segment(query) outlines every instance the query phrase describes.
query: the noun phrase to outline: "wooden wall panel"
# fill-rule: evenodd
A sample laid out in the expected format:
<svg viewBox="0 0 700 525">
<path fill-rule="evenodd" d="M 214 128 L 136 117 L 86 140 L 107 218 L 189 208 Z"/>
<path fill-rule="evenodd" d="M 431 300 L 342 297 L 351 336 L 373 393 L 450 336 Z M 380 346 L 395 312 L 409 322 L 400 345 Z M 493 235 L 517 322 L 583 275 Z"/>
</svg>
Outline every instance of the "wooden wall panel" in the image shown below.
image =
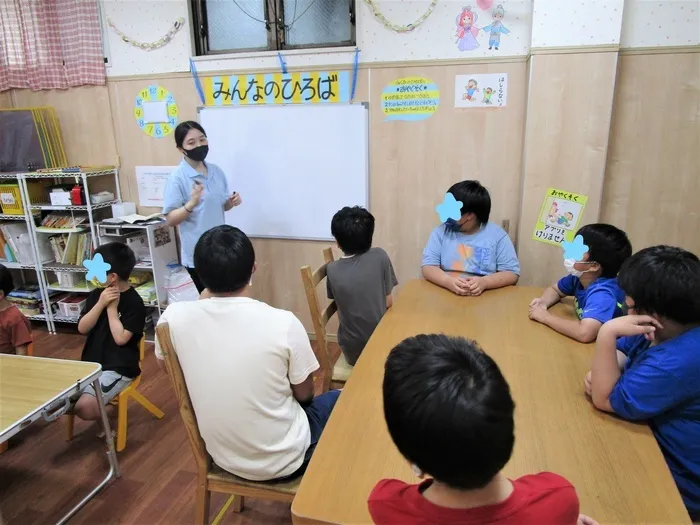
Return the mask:
<svg viewBox="0 0 700 525">
<path fill-rule="evenodd" d="M 622 55 L 620 61 L 601 214 L 601 219 L 626 230 L 631 239 L 635 251 L 647 246 L 658 244 L 678 245 L 700 255 L 700 53 L 679 54 Z"/>
<path fill-rule="evenodd" d="M 598 221 L 605 168 L 618 53 L 614 52 L 538 55 L 530 58 L 530 82 L 525 137 L 521 219 L 521 233 L 518 240 L 518 251 L 522 271 L 520 284 L 547 285 L 563 273 L 561 250 L 553 246 L 533 241 L 532 233 L 547 187 L 555 187 L 588 196 L 588 203 L 581 221 L 581 225 Z"/>
<path fill-rule="evenodd" d="M 402 68 L 373 69 L 371 73 L 371 120 L 370 139 L 371 185 L 370 189 L 371 209 L 376 218 L 375 244 L 385 248 L 393 261 L 399 281 L 404 282 L 419 275 L 422 252 L 431 231 L 439 222 L 435 208 L 451 185 L 461 180 L 477 179 L 490 189 L 492 200 L 491 221 L 500 224 L 504 220 L 510 221 L 510 235 L 514 238 L 517 231 L 520 202 L 521 168 L 523 127 L 526 102 L 526 62 L 520 61 L 510 63 Z M 412 75 L 429 77 L 440 89 L 440 106 L 434 115 L 423 121 L 386 121 L 381 108 L 381 91 L 393 80 Z M 508 73 L 508 105 L 504 108 L 454 109 L 455 75 L 470 73 Z"/>
<path fill-rule="evenodd" d="M 44 91 L 14 90 L 15 107 L 52 106 L 56 109 L 68 163 L 78 165 L 117 165 L 118 161 L 114 135 L 114 130 L 107 86 L 86 86 L 64 90 L 48 90 Z"/>
</svg>

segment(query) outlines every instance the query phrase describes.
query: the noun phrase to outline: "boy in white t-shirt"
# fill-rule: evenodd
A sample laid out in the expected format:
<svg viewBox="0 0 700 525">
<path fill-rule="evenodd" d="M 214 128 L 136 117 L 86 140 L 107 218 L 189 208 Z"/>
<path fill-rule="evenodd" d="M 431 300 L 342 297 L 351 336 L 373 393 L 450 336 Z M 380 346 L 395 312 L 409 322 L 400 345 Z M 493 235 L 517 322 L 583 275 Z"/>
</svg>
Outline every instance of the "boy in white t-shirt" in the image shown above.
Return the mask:
<svg viewBox="0 0 700 525">
<path fill-rule="evenodd" d="M 209 230 L 199 239 L 194 252 L 195 269 L 206 288 L 201 301 L 174 303 L 165 311 L 159 321 L 168 323 L 173 346 L 178 355 L 201 434 L 210 455 L 218 466 L 242 478 L 260 481 L 298 476 L 305 470 L 340 392 L 336 390 L 314 397 L 313 372 L 320 368 L 303 325 L 291 312 L 277 309 L 248 297 L 249 284 L 255 269 L 255 253 L 251 242 L 243 232 L 234 227 L 223 225 Z M 158 345 L 155 353 L 160 360 L 164 357 Z"/>
</svg>

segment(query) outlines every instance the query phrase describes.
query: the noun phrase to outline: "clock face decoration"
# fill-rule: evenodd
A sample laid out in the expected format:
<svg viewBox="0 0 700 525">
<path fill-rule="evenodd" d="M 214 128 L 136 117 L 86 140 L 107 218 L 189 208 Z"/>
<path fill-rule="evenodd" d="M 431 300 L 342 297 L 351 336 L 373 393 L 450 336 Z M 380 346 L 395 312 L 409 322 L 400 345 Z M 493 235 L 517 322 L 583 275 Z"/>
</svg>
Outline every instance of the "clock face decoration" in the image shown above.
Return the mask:
<svg viewBox="0 0 700 525">
<path fill-rule="evenodd" d="M 134 114 L 137 124 L 142 131 L 148 135 L 155 138 L 162 138 L 171 134 L 174 130 L 177 124 L 178 118 L 178 108 L 172 95 L 163 87 L 156 85 L 149 85 L 148 87 L 140 91 L 135 100 Z"/>
</svg>

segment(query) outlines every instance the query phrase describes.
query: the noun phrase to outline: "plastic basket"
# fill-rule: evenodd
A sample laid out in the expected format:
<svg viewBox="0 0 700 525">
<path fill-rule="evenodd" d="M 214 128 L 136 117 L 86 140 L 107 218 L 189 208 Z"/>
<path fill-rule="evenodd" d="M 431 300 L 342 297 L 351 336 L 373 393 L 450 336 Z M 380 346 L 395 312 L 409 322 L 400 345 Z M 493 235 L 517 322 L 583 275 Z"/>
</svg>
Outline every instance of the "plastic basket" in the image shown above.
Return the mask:
<svg viewBox="0 0 700 525">
<path fill-rule="evenodd" d="M 3 214 L 12 215 L 23 215 L 24 213 L 22 201 L 20 192 L 19 185 L 15 184 L 0 184 L 0 205 Z"/>
</svg>

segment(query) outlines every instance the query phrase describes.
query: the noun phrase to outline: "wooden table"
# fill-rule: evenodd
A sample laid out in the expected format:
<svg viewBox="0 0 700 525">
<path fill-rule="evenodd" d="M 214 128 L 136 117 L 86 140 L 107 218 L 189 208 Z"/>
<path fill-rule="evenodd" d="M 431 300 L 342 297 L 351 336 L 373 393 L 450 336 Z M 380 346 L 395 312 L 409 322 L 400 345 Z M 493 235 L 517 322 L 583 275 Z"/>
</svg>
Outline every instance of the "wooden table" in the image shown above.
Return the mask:
<svg viewBox="0 0 700 525">
<path fill-rule="evenodd" d="M 601 524 L 624 523 L 691 523 L 657 443 L 647 425 L 633 424 L 596 410 L 584 395 L 583 380 L 590 366 L 594 346 L 577 343 L 528 318 L 528 302 L 542 293 L 542 288 L 516 287 L 489 291 L 479 298 L 459 297 L 424 281 L 412 281 L 405 285 L 393 307 L 386 314 L 363 352 L 335 408 L 292 505 L 293 521 L 296 525 L 327 523 L 360 524 L 371 523 L 366 500 L 377 481 L 383 478 L 397 478 L 414 484 L 418 481 L 391 441 L 384 421 L 381 394 L 384 362 L 390 350 L 404 338 L 420 333 L 442 333 L 475 339 L 498 363 L 511 387 L 516 406 L 516 438 L 514 455 L 504 471 L 511 478 L 542 471 L 551 471 L 562 475 L 573 483 L 581 501 L 581 511 L 597 519 Z M 573 314 L 561 304 L 553 310 L 564 316 Z"/>
<path fill-rule="evenodd" d="M 34 357 L 0 354 L 0 444 L 39 419 L 53 421 L 62 415 L 68 407 L 68 399 L 83 388 L 87 384 L 92 383 L 97 392 L 101 391 L 99 384 L 101 365 L 95 363 Z M 65 523 L 112 479 L 119 476 L 119 470 L 113 438 L 102 397 L 97 395 L 104 430 L 110 469 L 103 481 L 61 519 L 58 524 Z"/>
</svg>

